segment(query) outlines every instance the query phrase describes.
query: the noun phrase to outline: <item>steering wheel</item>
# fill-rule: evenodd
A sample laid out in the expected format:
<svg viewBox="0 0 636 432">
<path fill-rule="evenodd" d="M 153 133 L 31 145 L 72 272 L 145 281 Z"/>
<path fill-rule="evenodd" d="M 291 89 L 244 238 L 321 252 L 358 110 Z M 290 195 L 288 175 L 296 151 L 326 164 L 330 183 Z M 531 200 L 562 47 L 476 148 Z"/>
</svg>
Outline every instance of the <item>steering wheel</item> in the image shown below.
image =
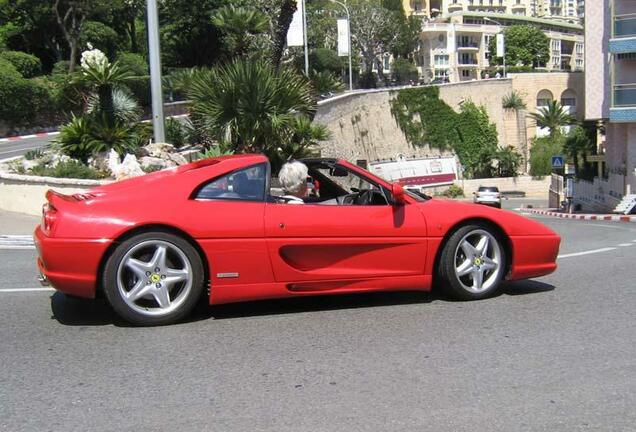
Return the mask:
<svg viewBox="0 0 636 432">
<path fill-rule="evenodd" d="M 369 205 L 372 203 L 373 195 L 373 190 L 367 189 L 358 193 L 355 199 L 355 204 L 358 205 Z"/>
</svg>

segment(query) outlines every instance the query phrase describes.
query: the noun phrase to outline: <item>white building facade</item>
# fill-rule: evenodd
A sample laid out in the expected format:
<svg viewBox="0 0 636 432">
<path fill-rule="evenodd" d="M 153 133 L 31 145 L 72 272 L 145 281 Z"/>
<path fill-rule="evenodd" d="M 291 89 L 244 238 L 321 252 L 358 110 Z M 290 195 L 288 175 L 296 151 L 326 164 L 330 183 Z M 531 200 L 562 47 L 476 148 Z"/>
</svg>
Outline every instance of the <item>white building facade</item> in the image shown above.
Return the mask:
<svg viewBox="0 0 636 432">
<path fill-rule="evenodd" d="M 539 19 L 518 15 L 491 14 L 482 12 L 461 12 L 427 22 L 423 26 L 420 41 L 420 49 L 417 55 L 417 65 L 424 82 L 455 82 L 477 80 L 495 76 L 489 60 L 490 55 L 489 50 L 490 41 L 507 26 L 518 24 L 528 24 L 541 28 L 550 40 L 550 60 L 545 64 L 533 65 L 543 71 L 582 71 L 584 67 L 584 46 L 583 27 L 577 24 L 563 23 L 552 20 Z"/>
<path fill-rule="evenodd" d="M 605 144 L 600 149 L 596 160 L 600 163 L 599 176 L 594 183 L 594 187 L 585 199 L 594 203 L 598 207 L 613 208 L 623 196 L 636 193 L 636 0 L 597 0 L 586 4 L 586 58 L 587 62 L 585 79 L 587 100 L 585 116 L 587 120 L 603 122 L 605 126 Z"/>
</svg>

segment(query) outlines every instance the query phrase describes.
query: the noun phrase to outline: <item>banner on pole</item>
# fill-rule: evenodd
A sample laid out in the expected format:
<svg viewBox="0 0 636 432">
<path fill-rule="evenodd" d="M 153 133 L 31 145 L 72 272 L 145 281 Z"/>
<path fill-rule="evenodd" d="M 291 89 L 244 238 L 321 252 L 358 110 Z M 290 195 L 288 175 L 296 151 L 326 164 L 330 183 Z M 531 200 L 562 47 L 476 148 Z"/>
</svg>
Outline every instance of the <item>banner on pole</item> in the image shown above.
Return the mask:
<svg viewBox="0 0 636 432">
<path fill-rule="evenodd" d="M 338 19 L 337 22 L 338 44 L 338 56 L 348 56 L 350 52 L 349 41 L 349 24 L 347 19 Z"/>
<path fill-rule="evenodd" d="M 505 43 L 504 34 L 500 33 L 496 35 L 496 46 L 497 44 L 496 51 L 496 55 L 499 59 L 500 58 L 504 57 L 505 53 Z"/>
<path fill-rule="evenodd" d="M 304 46 L 303 9 L 303 0 L 297 0 L 297 9 L 293 16 L 287 35 L 287 45 L 291 47 L 292 46 Z"/>
</svg>

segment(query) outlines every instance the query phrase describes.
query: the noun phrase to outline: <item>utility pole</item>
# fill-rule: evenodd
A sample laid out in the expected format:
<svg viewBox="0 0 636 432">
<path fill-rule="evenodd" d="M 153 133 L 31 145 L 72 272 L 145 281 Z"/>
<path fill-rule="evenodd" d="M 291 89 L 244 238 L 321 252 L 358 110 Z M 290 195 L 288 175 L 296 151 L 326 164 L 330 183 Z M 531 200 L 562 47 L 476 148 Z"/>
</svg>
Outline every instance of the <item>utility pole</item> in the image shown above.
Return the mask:
<svg viewBox="0 0 636 432">
<path fill-rule="evenodd" d="M 151 86 L 152 106 L 153 124 L 154 138 L 155 142 L 164 143 L 165 139 L 163 100 L 161 70 L 160 47 L 158 17 L 157 0 L 147 0 L 147 11 L 148 31 L 149 51 Z"/>
<path fill-rule="evenodd" d="M 305 75 L 309 78 L 309 60 L 308 56 L 307 33 L 306 10 L 306 4 L 305 0 L 301 0 L 302 8 L 303 35 L 304 48 L 305 68 Z"/>
<path fill-rule="evenodd" d="M 342 6 L 345 10 L 347 18 L 347 22 L 348 44 L 348 55 L 349 77 L 349 90 L 351 91 L 353 90 L 352 79 L 352 57 L 351 32 L 350 15 L 349 10 L 345 3 L 341 3 L 340 1 L 335 0 L 331 0 L 332 2 Z"/>
</svg>

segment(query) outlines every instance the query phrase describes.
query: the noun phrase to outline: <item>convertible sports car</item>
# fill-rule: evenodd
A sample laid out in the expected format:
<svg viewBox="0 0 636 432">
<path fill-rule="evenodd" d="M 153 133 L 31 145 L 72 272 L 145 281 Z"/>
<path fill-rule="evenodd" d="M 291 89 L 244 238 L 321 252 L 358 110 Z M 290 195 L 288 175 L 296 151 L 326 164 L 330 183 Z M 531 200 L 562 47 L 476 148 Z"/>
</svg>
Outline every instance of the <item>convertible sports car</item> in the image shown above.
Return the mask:
<svg viewBox="0 0 636 432">
<path fill-rule="evenodd" d="M 304 159 L 315 187 L 303 205 L 289 205 L 270 185 L 270 165 L 264 155 L 242 155 L 209 159 L 96 188 L 85 194 L 63 195 L 49 190 L 41 224 L 34 232 L 41 282 L 71 296 L 90 298 L 104 295 L 117 314 L 136 325 L 157 325 L 175 322 L 185 317 L 204 294 L 210 304 L 215 304 L 271 298 L 395 290 L 430 290 L 434 284 L 453 296 L 463 300 L 480 299 L 494 294 L 503 279 L 514 280 L 541 276 L 553 272 L 561 238 L 547 227 L 519 215 L 474 204 L 435 199 L 403 189 L 345 161 L 332 159 Z"/>
</svg>

